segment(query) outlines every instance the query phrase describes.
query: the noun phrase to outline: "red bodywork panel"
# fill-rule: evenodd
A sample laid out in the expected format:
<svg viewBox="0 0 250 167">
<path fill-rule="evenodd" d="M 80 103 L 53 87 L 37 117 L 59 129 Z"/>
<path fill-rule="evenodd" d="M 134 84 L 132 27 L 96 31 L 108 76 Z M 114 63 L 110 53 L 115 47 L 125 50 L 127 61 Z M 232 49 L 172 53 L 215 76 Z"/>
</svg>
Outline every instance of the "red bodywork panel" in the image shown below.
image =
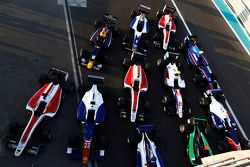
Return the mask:
<svg viewBox="0 0 250 167">
<path fill-rule="evenodd" d="M 47 94 L 48 95 L 52 90 L 53 86 L 56 86 L 52 83 L 47 83 L 37 92 L 33 96 L 30 100 L 29 99 L 28 106 L 33 110 L 30 112 L 33 112 L 32 117 L 31 117 L 29 122 L 26 127 L 24 133 L 23 131 L 23 136 L 21 140 L 23 143 L 26 142 L 26 141 L 33 127 L 38 125 L 37 122 L 38 121 L 40 122 L 46 115 L 44 114 L 50 114 L 48 113 L 54 114 L 56 113 L 59 107 L 61 99 L 62 92 L 62 88 L 59 86 L 52 98 L 50 99 L 44 108 L 43 112 L 40 114 L 36 113 L 38 108 L 37 105 L 40 105 L 40 99 L 43 94 Z M 53 118 L 53 115 L 52 116 Z"/>
<path fill-rule="evenodd" d="M 82 162 L 83 164 L 87 164 L 89 160 L 90 153 L 91 147 L 91 139 L 90 141 L 86 141 L 85 139 L 82 153 Z"/>
<path fill-rule="evenodd" d="M 29 100 L 28 105 L 34 112 L 41 96 L 44 94 L 48 94 L 50 92 L 54 85 L 53 83 L 47 83 L 34 95 L 33 96 L 33 97 Z M 46 106 L 46 111 L 43 112 L 43 114 L 48 113 L 54 113 L 56 112 L 58 107 L 59 107 L 60 102 L 62 93 L 62 89 L 63 88 L 59 87 L 54 95 Z"/>
<path fill-rule="evenodd" d="M 38 120 L 39 117 L 37 116 L 33 116 L 33 117 L 27 126 L 26 131 L 25 131 L 23 136 L 21 140 L 22 143 L 24 143 L 27 139 L 29 135 L 29 134 L 37 120 Z"/>
<path fill-rule="evenodd" d="M 133 100 L 133 102 L 132 111 L 135 112 L 137 111 L 138 105 L 139 93 L 140 93 L 142 89 L 146 89 L 148 88 L 148 84 L 146 75 L 144 69 L 139 65 L 132 65 L 134 66 L 130 66 L 128 71 L 126 75 L 124 80 L 125 84 L 129 86 L 131 90 L 132 88 L 133 90 L 133 95 L 131 92 L 131 104 Z M 134 81 L 134 76 L 136 76 L 136 78 L 139 78 L 139 86 L 138 84 L 139 89 L 137 90 L 134 89 L 133 86 L 135 79 Z M 137 68 L 137 70 L 135 69 L 133 68 Z M 136 74 L 133 73 L 136 72 Z"/>
<path fill-rule="evenodd" d="M 174 22 L 172 17 L 169 15 L 163 15 L 159 21 L 159 25 L 165 28 L 165 27 L 169 22 L 170 24 L 169 30 L 165 29 L 167 30 L 163 32 L 166 32 L 164 33 L 165 39 L 165 43 L 168 43 L 169 41 L 169 36 L 170 32 L 173 32 L 171 31 L 175 32 L 176 30 L 176 26 Z"/>
</svg>

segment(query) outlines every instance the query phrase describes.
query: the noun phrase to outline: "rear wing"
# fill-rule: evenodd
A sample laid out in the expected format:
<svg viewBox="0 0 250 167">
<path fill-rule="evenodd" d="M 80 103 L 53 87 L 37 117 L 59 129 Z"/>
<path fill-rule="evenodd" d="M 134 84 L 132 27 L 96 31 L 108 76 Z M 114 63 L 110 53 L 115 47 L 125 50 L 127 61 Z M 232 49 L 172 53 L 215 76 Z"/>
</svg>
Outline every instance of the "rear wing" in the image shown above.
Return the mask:
<svg viewBox="0 0 250 167">
<path fill-rule="evenodd" d="M 177 60 L 179 55 L 181 54 L 177 52 L 171 52 L 167 51 L 164 55 L 164 60 L 172 59 L 175 60 L 173 59 Z"/>
<path fill-rule="evenodd" d="M 142 4 L 138 7 L 140 8 L 137 10 L 141 13 L 145 14 L 149 14 L 151 9 L 151 8 Z"/>
<path fill-rule="evenodd" d="M 192 117 L 187 120 L 188 124 L 193 124 L 191 125 L 197 124 L 195 125 L 202 124 L 206 124 L 207 123 L 207 119 L 203 118 Z"/>
<path fill-rule="evenodd" d="M 105 13 L 103 17 L 103 21 L 108 22 L 106 23 L 116 24 L 117 20 L 117 17 L 114 16 L 110 14 Z"/>
<path fill-rule="evenodd" d="M 88 75 L 88 83 L 94 84 L 98 84 L 102 85 L 104 82 L 104 77 L 100 76 L 90 75 Z"/>
<path fill-rule="evenodd" d="M 221 94 L 222 96 L 223 92 L 222 89 L 218 88 L 219 89 L 214 89 L 208 90 L 205 92 L 204 93 L 205 96 L 207 96 L 215 94 Z"/>
<path fill-rule="evenodd" d="M 173 6 L 168 4 L 166 4 L 163 9 L 163 13 L 167 14 L 168 13 L 174 14 L 176 10 L 177 9 Z"/>
<path fill-rule="evenodd" d="M 153 131 L 156 129 L 154 125 L 140 125 L 135 129 L 139 132 L 137 133 L 142 133 L 146 132 Z"/>
<path fill-rule="evenodd" d="M 68 80 L 69 74 L 68 72 L 61 70 L 53 67 L 49 69 L 48 74 L 50 77 L 55 76 L 59 76 L 59 77 L 64 79 L 64 83 L 65 82 Z"/>
</svg>

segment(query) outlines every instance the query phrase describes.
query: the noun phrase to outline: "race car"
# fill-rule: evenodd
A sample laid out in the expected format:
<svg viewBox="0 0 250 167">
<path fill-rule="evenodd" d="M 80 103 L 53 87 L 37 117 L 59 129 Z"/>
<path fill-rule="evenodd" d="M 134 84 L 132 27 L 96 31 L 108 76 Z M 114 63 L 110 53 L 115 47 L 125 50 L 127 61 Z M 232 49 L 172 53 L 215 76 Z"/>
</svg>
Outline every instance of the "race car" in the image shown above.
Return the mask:
<svg viewBox="0 0 250 167">
<path fill-rule="evenodd" d="M 73 90 L 73 86 L 68 82 L 69 73 L 55 68 L 51 68 L 47 74 L 42 74 L 39 79 L 39 83 L 43 85 L 41 89 L 36 92 L 31 98 L 26 106 L 26 110 L 31 113 L 30 119 L 23 132 L 24 133 L 19 133 L 22 128 L 19 124 L 15 124 L 10 127 L 11 136 L 9 136 L 6 144 L 7 148 L 15 149 L 14 156 L 20 156 L 24 150 L 29 153 L 34 154 L 32 155 L 37 155 L 40 149 L 40 146 L 30 146 L 26 149 L 25 149 L 33 133 L 36 133 L 35 137 L 40 137 L 46 140 L 50 140 L 52 134 L 48 131 L 43 131 L 39 130 L 37 132 L 35 130 L 43 119 L 47 117 L 53 118 L 58 111 L 58 110 L 65 93 L 63 92 L 69 92 Z M 15 139 L 21 135 L 19 142 Z"/>
<path fill-rule="evenodd" d="M 90 90 L 86 91 L 78 107 L 77 112 L 77 119 L 83 123 L 83 135 L 84 133 L 83 139 L 83 143 L 80 147 L 74 143 L 79 141 L 74 141 L 71 137 L 69 144 L 67 148 L 67 153 L 70 157 L 74 157 L 78 155 L 81 155 L 81 159 L 83 164 L 86 165 L 88 162 L 91 155 L 92 154 L 96 154 L 96 152 L 98 152 L 100 157 L 105 155 L 103 154 L 106 152 L 102 149 L 93 148 L 93 137 L 95 126 L 99 124 L 104 122 L 105 118 L 105 110 L 103 98 L 97 87 L 97 84 L 102 84 L 104 79 L 103 77 L 98 76 L 88 75 L 89 83 L 92 83 L 92 86 Z M 79 90 L 84 90 L 84 84 L 82 89 L 80 88 Z M 82 93 L 84 92 L 79 92 Z"/>
<path fill-rule="evenodd" d="M 165 50 L 169 49 L 174 50 L 175 50 L 175 46 L 176 40 L 174 34 L 175 36 L 176 31 L 176 27 L 175 20 L 177 20 L 177 18 L 175 15 L 175 11 L 176 11 L 175 7 L 166 4 L 162 10 L 163 11 L 159 10 L 157 11 L 156 16 L 158 20 L 158 32 L 155 33 L 153 37 L 153 43 L 154 47 L 161 48 Z M 173 45 L 170 45 L 171 44 Z"/>
<path fill-rule="evenodd" d="M 173 96 L 173 98 L 168 97 L 170 96 L 165 95 L 162 100 L 163 106 L 163 111 L 165 112 L 177 114 L 180 118 L 182 118 L 184 113 L 187 114 L 191 114 L 191 106 L 187 99 L 183 99 L 182 94 L 182 89 L 184 89 L 186 85 L 185 86 L 185 82 L 181 77 L 181 73 L 179 70 L 180 62 L 178 61 L 178 57 L 177 55 L 169 54 L 169 52 L 166 52 L 165 56 L 164 54 L 164 59 L 158 59 L 157 61 L 157 65 L 159 68 L 163 76 L 164 85 L 170 88 Z"/>
<path fill-rule="evenodd" d="M 189 65 L 191 65 L 195 69 L 197 73 L 193 75 L 193 81 L 197 83 L 198 86 L 204 91 L 208 89 L 214 89 L 218 88 L 218 86 L 215 75 L 214 74 L 211 70 L 207 61 L 204 55 L 204 53 L 200 48 L 200 46 L 198 42 L 197 41 L 197 36 L 186 36 L 180 46 L 180 49 L 184 51 L 184 53 L 187 57 L 187 61 Z"/>
<path fill-rule="evenodd" d="M 120 112 L 120 117 L 125 118 L 127 118 L 127 106 L 130 106 L 130 121 L 134 123 L 137 119 L 140 121 L 144 121 L 144 111 L 145 111 L 148 104 L 144 99 L 141 99 L 141 93 L 146 92 L 148 88 L 148 83 L 146 75 L 144 68 L 145 67 L 144 63 L 140 59 L 140 58 L 137 59 L 135 54 L 133 51 L 131 58 L 132 59 L 124 59 L 124 64 L 129 65 L 129 67 L 124 79 L 124 88 L 129 91 L 126 92 L 129 93 L 130 98 L 128 97 L 129 98 L 122 97 L 118 98 L 118 104 Z M 139 113 L 138 114 L 139 103 L 141 108 Z M 130 99 L 130 105 L 128 105 L 129 101 L 128 99 Z"/>
<path fill-rule="evenodd" d="M 187 123 L 179 125 L 179 129 L 181 133 L 186 135 L 187 137 L 187 151 L 188 159 L 191 165 L 194 166 L 201 164 L 201 158 L 214 155 L 204 134 L 205 133 L 207 133 L 207 125 L 208 127 L 207 121 L 206 119 L 198 118 L 191 117 L 191 118 L 187 120 Z"/>
<path fill-rule="evenodd" d="M 93 47 L 92 51 L 89 51 L 85 49 L 81 49 L 80 51 L 79 64 L 86 67 L 89 69 L 101 70 L 103 67 L 103 63 L 105 62 L 105 58 L 104 55 L 108 48 L 110 48 L 113 42 L 114 37 L 118 35 L 120 30 L 116 26 L 116 24 L 117 18 L 109 14 L 104 14 L 103 19 L 102 21 L 95 21 L 95 25 L 96 31 L 91 35 L 90 39 L 90 43 Z"/>
<path fill-rule="evenodd" d="M 130 17 L 132 20 L 132 22 L 130 24 L 130 30 L 133 34 L 133 36 L 129 34 L 124 35 L 122 44 L 124 49 L 130 50 L 134 52 L 137 52 L 142 54 L 146 54 L 148 49 L 147 41 L 142 39 L 142 34 L 147 34 L 149 31 L 149 22 L 146 16 L 145 15 L 149 13 L 151 9 L 151 8 L 141 4 L 137 13 L 135 10 L 132 10 Z"/>
<path fill-rule="evenodd" d="M 212 127 L 216 128 L 217 129 L 225 136 L 228 143 L 232 151 L 239 150 L 241 150 L 241 145 L 237 137 L 234 132 L 235 131 L 237 130 L 237 126 L 236 123 L 231 114 L 224 106 L 225 106 L 225 97 L 221 89 L 211 89 L 213 90 L 208 90 L 204 93 L 204 97 L 200 97 L 199 104 L 203 106 L 206 106 L 209 114 L 210 114 L 212 122 Z"/>
<path fill-rule="evenodd" d="M 130 144 L 135 143 L 133 142 L 138 143 L 137 146 L 136 165 L 136 167 L 143 167 L 147 166 L 151 167 L 164 167 L 164 164 L 160 154 L 155 144 L 155 143 L 149 138 L 154 136 L 153 134 L 155 130 L 155 126 L 153 125 L 139 125 L 136 129 L 137 131 L 137 135 L 136 133 L 135 137 L 131 136 L 127 138 L 127 142 Z"/>
</svg>

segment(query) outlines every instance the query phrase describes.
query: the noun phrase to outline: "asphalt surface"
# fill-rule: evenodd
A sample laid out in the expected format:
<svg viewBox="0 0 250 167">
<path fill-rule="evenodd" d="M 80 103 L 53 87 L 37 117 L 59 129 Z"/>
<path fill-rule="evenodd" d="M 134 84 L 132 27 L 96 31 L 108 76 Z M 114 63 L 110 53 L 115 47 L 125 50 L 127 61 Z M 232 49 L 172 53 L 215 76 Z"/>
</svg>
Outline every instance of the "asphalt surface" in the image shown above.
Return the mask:
<svg viewBox="0 0 250 167">
<path fill-rule="evenodd" d="M 0 75 L 1 81 L 0 97 L 5 100 L 0 101 L 1 120 L 0 133 L 1 140 L 8 130 L 8 123 L 14 120 L 26 123 L 30 117 L 24 109 L 28 100 L 39 87 L 37 81 L 39 73 L 47 71 L 49 67 L 54 66 L 69 71 L 72 75 L 72 68 L 69 49 L 68 38 L 65 22 L 63 7 L 57 5 L 56 1 L 25 1 L 2 1 L 0 6 L 1 10 L 0 29 L 1 36 L 0 41 Z M 88 74 L 100 75 L 105 77 L 105 82 L 111 93 L 105 100 L 106 108 L 106 119 L 101 132 L 108 140 L 108 147 L 105 158 L 99 162 L 100 167 L 115 166 L 119 167 L 128 166 L 135 166 L 135 158 L 136 148 L 128 145 L 126 139 L 139 123 L 132 124 L 127 120 L 121 120 L 117 112 L 118 109 L 116 105 L 117 97 L 121 96 L 124 74 L 124 70 L 121 65 L 124 57 L 129 57 L 130 53 L 121 49 L 121 37 L 128 29 L 130 11 L 138 7 L 142 3 L 151 7 L 150 17 L 153 17 L 158 8 L 162 8 L 165 1 L 152 1 L 148 0 L 142 1 L 122 0 L 118 2 L 114 0 L 105 0 L 105 2 L 97 0 L 88 1 L 88 8 L 79 8 L 71 7 L 71 12 L 78 52 L 81 48 L 91 48 L 88 43 L 89 38 L 94 29 L 93 24 L 95 19 L 101 19 L 104 12 L 112 14 L 118 18 L 118 26 L 122 31 L 121 36 L 116 39 L 108 55 L 111 58 L 103 72 L 89 71 L 82 69 L 84 83 Z M 210 0 L 202 1 L 181 0 L 176 2 L 193 33 L 198 35 L 212 69 L 217 74 L 219 82 L 242 125 L 246 132 L 249 132 L 247 109 L 249 105 L 250 67 L 250 59 Z M 157 59 L 162 57 L 165 52 L 151 47 L 148 56 L 148 60 L 152 67 L 148 73 L 149 89 L 146 97 L 150 103 L 151 111 L 146 113 L 145 124 L 156 124 L 158 137 L 156 144 L 159 148 L 166 166 L 187 166 L 185 137 L 182 137 L 178 131 L 178 126 L 183 121 L 173 116 L 169 117 L 161 110 L 161 98 L 166 92 L 162 87 L 160 72 L 155 65 Z M 75 92 L 67 96 L 58 114 L 55 118 L 44 121 L 44 126 L 49 127 L 53 135 L 53 139 L 47 146 L 45 151 L 35 158 L 25 155 L 18 158 L 14 157 L 12 151 L 5 150 L 1 144 L 0 151 L 0 163 L 2 167 L 9 166 L 82 166 L 79 161 L 68 160 L 65 153 L 67 137 L 70 132 L 82 133 L 81 126 L 76 119 L 76 109 L 78 103 Z M 194 115 L 205 117 L 204 112 L 197 102 L 202 93 L 195 86 L 191 79 L 192 71 L 184 61 L 182 73 L 187 85 L 185 94 L 191 101 Z M 215 149 L 216 141 L 222 138 L 215 132 L 210 133 L 208 140 L 215 153 L 219 152 Z M 181 40 L 187 33 L 180 19 L 177 28 L 177 39 Z M 153 23 L 150 33 L 152 36 L 157 23 Z M 73 83 L 73 74 L 71 78 Z"/>
</svg>

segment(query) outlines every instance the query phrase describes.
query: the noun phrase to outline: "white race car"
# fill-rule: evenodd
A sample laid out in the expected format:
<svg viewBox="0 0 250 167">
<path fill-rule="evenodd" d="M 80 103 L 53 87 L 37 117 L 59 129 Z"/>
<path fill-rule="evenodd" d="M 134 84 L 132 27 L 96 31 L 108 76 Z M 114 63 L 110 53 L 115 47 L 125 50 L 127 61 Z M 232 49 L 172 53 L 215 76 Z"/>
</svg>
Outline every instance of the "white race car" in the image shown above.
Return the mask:
<svg viewBox="0 0 250 167">
<path fill-rule="evenodd" d="M 184 112 L 189 113 L 191 113 L 191 108 L 189 102 L 185 99 L 183 99 L 182 94 L 182 89 L 184 89 L 186 85 L 185 86 L 185 82 L 181 77 L 181 73 L 178 68 L 180 65 L 178 61 L 178 56 L 172 55 L 170 55 L 167 51 L 165 55 L 164 54 L 164 59 L 161 59 L 157 60 L 157 65 L 161 70 L 163 72 L 164 78 L 164 82 L 165 86 L 170 87 L 173 95 L 173 99 L 168 96 L 164 96 L 162 100 L 163 106 L 164 111 L 168 111 L 169 114 L 172 110 L 172 107 L 174 104 L 176 113 L 181 119 L 183 116 Z"/>
<path fill-rule="evenodd" d="M 212 89 L 205 92 L 204 93 L 204 97 L 201 97 L 199 102 L 201 106 L 206 106 L 208 107 L 208 111 L 211 117 L 212 122 L 212 126 L 220 131 L 226 138 L 230 147 L 233 151 L 241 150 L 241 145 L 234 131 L 236 131 L 237 127 L 236 123 L 231 114 L 224 106 L 225 106 L 225 97 L 221 89 Z"/>
<path fill-rule="evenodd" d="M 38 82 L 44 86 L 34 94 L 26 106 L 26 110 L 30 112 L 31 116 L 29 121 L 20 137 L 19 134 L 19 130 L 22 129 L 18 123 L 10 127 L 10 131 L 11 135 L 8 140 L 6 144 L 7 148 L 15 149 L 14 156 L 20 156 L 25 149 L 27 153 L 37 155 L 40 147 L 31 146 L 26 149 L 26 145 L 27 145 L 33 133 L 36 134 L 35 136 L 42 139 L 42 138 L 47 141 L 50 140 L 51 136 L 50 132 L 44 131 L 35 130 L 43 119 L 47 117 L 54 117 L 58 110 L 62 100 L 65 91 L 72 91 L 73 87 L 68 83 L 68 79 L 69 73 L 58 69 L 51 68 L 48 73 L 41 75 Z M 18 143 L 16 139 L 19 135 L 20 139 Z"/>
<path fill-rule="evenodd" d="M 140 5 L 139 9 L 139 13 L 133 10 L 132 9 L 131 16 L 132 21 L 130 24 L 130 28 L 133 32 L 133 38 L 130 37 L 132 36 L 126 35 L 124 36 L 122 44 L 124 49 L 130 50 L 134 52 L 138 52 L 142 54 L 146 54 L 147 50 L 147 46 L 146 41 L 143 41 L 142 38 L 142 34 L 147 34 L 149 31 L 149 22 L 145 14 L 147 14 L 150 12 L 151 8 L 144 5 Z"/>
<path fill-rule="evenodd" d="M 138 143 L 137 146 L 136 165 L 136 167 L 147 167 L 145 166 L 152 167 L 164 167 L 164 164 L 161 156 L 155 144 L 150 138 L 151 138 L 154 136 L 153 134 L 155 130 L 155 126 L 153 125 L 140 125 L 136 128 L 137 132 L 137 133 L 135 137 L 133 136 L 131 136 L 127 138 L 127 142 L 130 144 L 135 143 L 133 142 Z"/>
<path fill-rule="evenodd" d="M 175 47 L 173 47 L 175 44 L 176 40 L 174 37 L 175 32 L 176 34 L 176 29 L 175 20 L 178 18 L 174 15 L 176 10 L 173 6 L 171 6 L 166 4 L 163 9 L 164 10 L 158 10 L 156 14 L 156 16 L 158 19 L 158 31 L 160 32 L 156 32 L 153 37 L 153 45 L 156 47 L 161 48 L 165 50 L 170 49 L 175 49 Z M 171 46 L 169 45 L 172 44 Z"/>
<path fill-rule="evenodd" d="M 118 105 L 120 108 L 120 117 L 125 118 L 127 118 L 127 111 L 129 110 L 130 112 L 130 119 L 131 123 L 137 121 L 135 120 L 144 121 L 144 113 L 146 109 L 147 102 L 145 102 L 141 93 L 147 92 L 148 87 L 148 83 L 147 78 L 145 71 L 145 67 L 149 67 L 149 65 L 144 63 L 144 58 L 141 62 L 141 55 L 137 55 L 132 52 L 132 54 L 131 59 L 126 59 L 125 57 L 124 62 L 123 62 L 125 66 L 129 66 L 126 74 L 124 80 L 124 88 L 129 91 L 127 91 L 129 95 L 126 97 L 122 97 L 118 98 Z M 127 101 L 131 101 L 129 102 L 127 104 Z M 140 105 L 140 109 L 138 109 L 139 107 Z M 128 108 L 129 105 L 129 109 Z"/>
</svg>

